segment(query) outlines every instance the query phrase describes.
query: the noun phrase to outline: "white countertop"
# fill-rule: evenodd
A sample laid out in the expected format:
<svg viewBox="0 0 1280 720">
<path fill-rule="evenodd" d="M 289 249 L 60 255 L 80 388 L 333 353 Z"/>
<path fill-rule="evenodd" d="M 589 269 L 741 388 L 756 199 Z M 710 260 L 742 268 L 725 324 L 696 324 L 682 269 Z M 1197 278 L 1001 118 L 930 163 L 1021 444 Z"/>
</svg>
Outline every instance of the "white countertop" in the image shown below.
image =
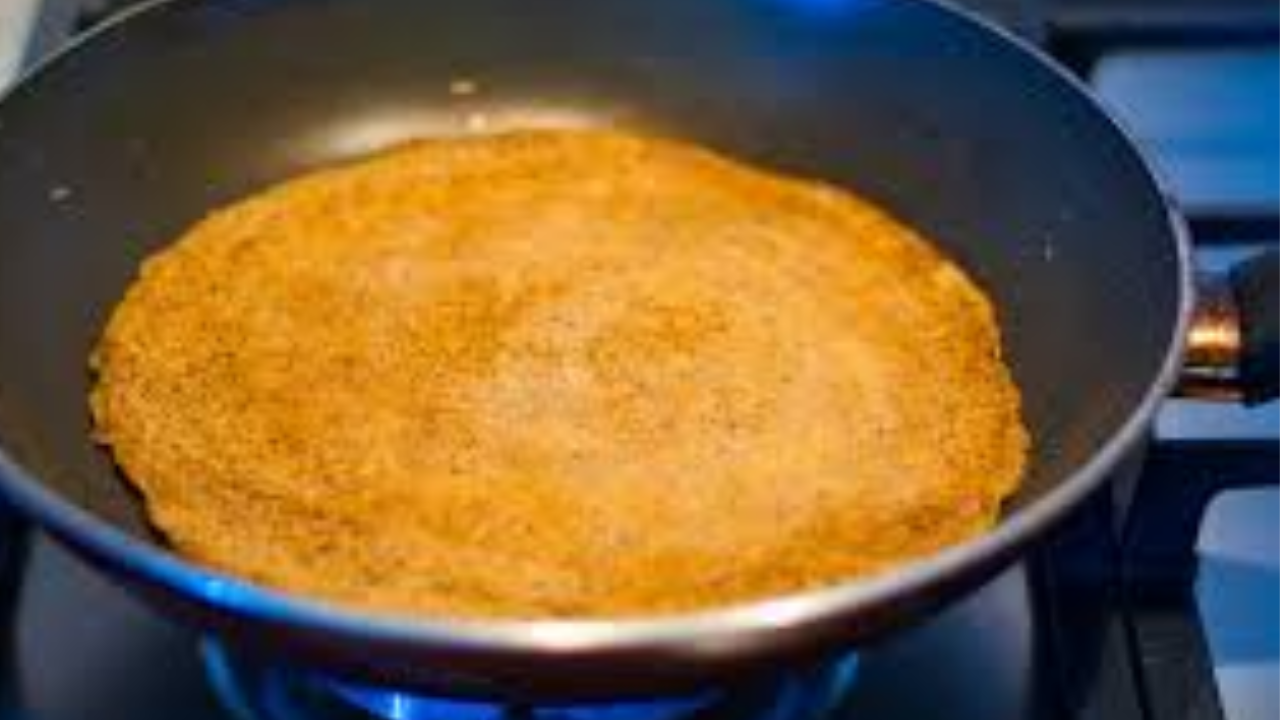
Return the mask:
<svg viewBox="0 0 1280 720">
<path fill-rule="evenodd" d="M 0 87 L 7 85 L 11 78 L 17 73 L 22 61 L 26 46 L 26 40 L 31 32 L 40 0 L 0 0 Z"/>
</svg>

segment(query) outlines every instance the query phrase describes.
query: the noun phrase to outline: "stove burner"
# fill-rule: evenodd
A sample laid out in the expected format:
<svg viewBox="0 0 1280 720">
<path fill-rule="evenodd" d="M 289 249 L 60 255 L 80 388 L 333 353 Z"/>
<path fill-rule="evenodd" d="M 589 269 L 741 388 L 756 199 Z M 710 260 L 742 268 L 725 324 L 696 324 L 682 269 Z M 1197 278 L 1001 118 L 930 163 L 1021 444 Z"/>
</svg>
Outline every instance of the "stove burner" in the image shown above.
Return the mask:
<svg viewBox="0 0 1280 720">
<path fill-rule="evenodd" d="M 462 701 L 425 697 L 398 692 L 335 684 L 333 688 L 338 695 L 357 706 L 370 712 L 372 717 L 394 720 L 499 720 L 509 718 L 548 720 L 693 720 L 699 711 L 712 706 L 719 696 L 715 692 L 680 698 L 631 701 L 605 705 L 575 705 L 537 708 L 511 705 L 499 706 L 481 701 Z"/>
<path fill-rule="evenodd" d="M 209 682 L 225 708 L 238 720 L 829 720 L 855 686 L 858 663 L 855 653 L 811 668 L 789 670 L 765 681 L 746 684 L 740 688 L 713 690 L 685 697 L 622 701 L 615 703 L 545 706 L 489 703 L 481 700 L 436 698 L 339 681 L 312 673 L 259 662 L 239 654 L 218 640 L 205 638 L 200 647 Z"/>
</svg>

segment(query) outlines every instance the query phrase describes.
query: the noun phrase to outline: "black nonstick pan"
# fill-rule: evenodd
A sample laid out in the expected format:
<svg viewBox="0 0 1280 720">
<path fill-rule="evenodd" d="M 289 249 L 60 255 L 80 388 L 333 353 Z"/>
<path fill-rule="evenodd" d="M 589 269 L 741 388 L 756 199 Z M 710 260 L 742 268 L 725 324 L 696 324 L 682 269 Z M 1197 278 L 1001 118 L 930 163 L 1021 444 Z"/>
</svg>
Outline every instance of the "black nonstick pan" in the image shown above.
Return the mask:
<svg viewBox="0 0 1280 720">
<path fill-rule="evenodd" d="M 922 616 L 1007 565 L 1106 481 L 1109 471 L 1144 445 L 1155 407 L 1182 376 L 1221 390 L 1243 387 L 1250 401 L 1275 396 L 1275 258 L 1205 281 L 1204 301 L 1196 311 L 1188 249 L 1177 215 L 1127 137 L 1076 84 L 1016 41 L 958 11 L 924 0 L 431 0 L 175 0 L 150 5 L 95 32 L 30 75 L 0 103 L 0 485 L 6 502 L 116 579 L 178 618 L 291 663 L 383 684 L 440 692 L 531 698 L 611 697 L 695 687 L 848 646 Z M 211 209 L 290 175 L 415 136 L 549 124 L 611 124 L 686 138 L 766 166 L 846 185 L 874 199 L 942 244 L 995 298 L 1035 446 L 1029 475 L 998 527 L 982 538 L 870 581 L 693 615 L 608 622 L 455 622 L 371 617 L 274 592 L 191 565 L 158 543 L 132 494 L 88 435 L 86 358 L 107 315 L 143 257 Z"/>
</svg>

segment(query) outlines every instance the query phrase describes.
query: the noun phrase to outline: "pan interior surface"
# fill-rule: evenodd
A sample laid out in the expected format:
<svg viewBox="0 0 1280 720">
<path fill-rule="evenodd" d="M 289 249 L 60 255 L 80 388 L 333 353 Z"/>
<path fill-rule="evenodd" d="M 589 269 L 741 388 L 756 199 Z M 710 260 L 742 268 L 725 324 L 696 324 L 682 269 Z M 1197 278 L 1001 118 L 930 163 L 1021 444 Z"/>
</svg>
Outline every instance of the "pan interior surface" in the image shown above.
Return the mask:
<svg viewBox="0 0 1280 720">
<path fill-rule="evenodd" d="M 620 126 L 679 137 L 776 169 L 850 187 L 916 227 L 971 273 L 997 305 L 1009 361 L 1022 394 L 1034 450 L 1024 485 L 1007 512 L 1033 504 L 1093 457 L 1128 419 L 1161 369 L 1178 319 L 1180 262 L 1163 204 L 1144 168 L 1113 126 L 1063 81 L 980 29 L 928 4 L 910 2 L 786 3 L 781 0 L 728 3 L 572 1 L 542 13 L 522 12 L 502 0 L 334 2 L 232 0 L 166 3 L 101 34 L 22 84 L 0 107 L 0 431 L 6 453 L 56 494 L 141 539 L 153 539 L 137 500 L 90 438 L 85 358 L 140 261 L 208 211 L 280 179 L 416 136 L 552 125 Z"/>
</svg>

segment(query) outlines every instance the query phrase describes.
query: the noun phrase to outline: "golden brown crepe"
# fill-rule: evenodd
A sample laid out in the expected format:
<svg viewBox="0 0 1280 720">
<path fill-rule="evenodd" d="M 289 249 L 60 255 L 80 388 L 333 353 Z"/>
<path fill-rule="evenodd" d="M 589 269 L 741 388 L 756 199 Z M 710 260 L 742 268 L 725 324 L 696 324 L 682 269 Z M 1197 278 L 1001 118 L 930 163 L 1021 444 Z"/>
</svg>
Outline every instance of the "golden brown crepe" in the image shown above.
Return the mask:
<svg viewBox="0 0 1280 720">
<path fill-rule="evenodd" d="M 612 616 L 688 611 L 810 588 L 885 570 L 989 529 L 1021 475 L 1027 443 L 1015 387 L 1002 363 L 996 317 L 978 288 L 920 237 L 863 200 L 833 188 L 768 174 L 685 144 L 606 131 L 565 130 L 425 141 L 280 185 L 210 216 L 148 262 L 112 317 L 94 357 L 98 380 L 90 398 L 97 435 L 144 496 L 153 522 L 183 555 L 283 590 L 376 611 L 432 616 L 522 618 Z"/>
</svg>

